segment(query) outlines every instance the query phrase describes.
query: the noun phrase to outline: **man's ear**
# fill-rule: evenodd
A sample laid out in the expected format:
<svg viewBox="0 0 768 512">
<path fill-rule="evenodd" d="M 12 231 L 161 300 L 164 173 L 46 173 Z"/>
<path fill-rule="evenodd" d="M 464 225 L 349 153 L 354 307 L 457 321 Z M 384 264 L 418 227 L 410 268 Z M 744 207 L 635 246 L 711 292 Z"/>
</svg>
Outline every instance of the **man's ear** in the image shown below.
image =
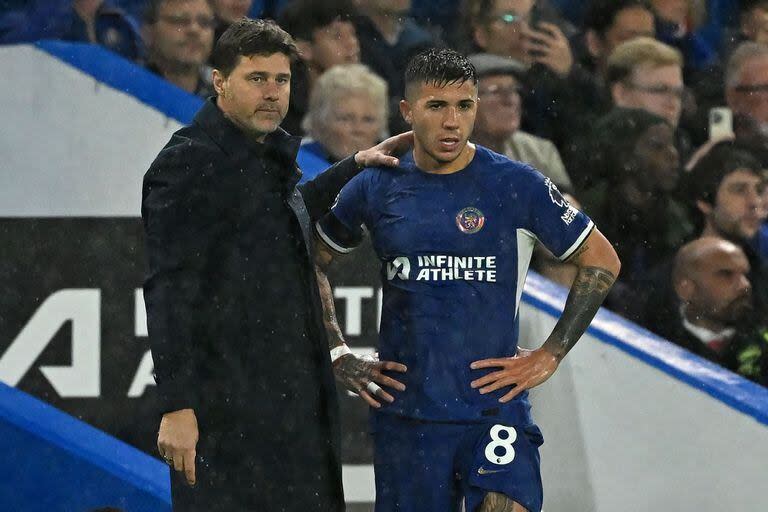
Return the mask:
<svg viewBox="0 0 768 512">
<path fill-rule="evenodd" d="M 307 62 L 307 63 L 312 62 L 313 58 L 312 44 L 309 41 L 301 39 L 296 39 L 295 44 L 298 51 L 298 54 L 302 61 Z"/>
<path fill-rule="evenodd" d="M 604 50 L 604 46 L 600 37 L 594 30 L 591 29 L 586 32 L 585 37 L 585 44 L 588 51 L 591 57 L 596 60 L 601 58 Z"/>
<path fill-rule="evenodd" d="M 612 99 L 614 104 L 620 107 L 626 106 L 627 102 L 626 98 L 628 93 L 628 89 L 622 82 L 618 81 L 618 82 L 613 83 L 610 87 Z"/>
<path fill-rule="evenodd" d="M 226 80 L 222 73 L 217 69 L 213 69 L 212 74 L 212 80 L 215 92 L 221 97 L 226 98 L 226 89 L 224 84 Z"/>
<path fill-rule="evenodd" d="M 487 31 L 484 26 L 480 25 L 474 25 L 472 29 L 472 33 L 473 39 L 475 43 L 481 50 L 485 50 L 488 45 L 488 36 Z"/>
<path fill-rule="evenodd" d="M 683 302 L 690 302 L 690 300 L 694 295 L 696 291 L 696 287 L 694 283 L 688 278 L 683 278 L 678 280 L 674 284 L 674 288 L 677 295 L 679 299 Z"/>
<path fill-rule="evenodd" d="M 399 102 L 399 108 L 401 115 L 405 121 L 408 125 L 412 125 L 413 121 L 412 114 L 412 110 L 409 102 L 405 98 Z"/>
<path fill-rule="evenodd" d="M 699 211 L 706 216 L 710 215 L 711 214 L 713 210 L 713 206 L 706 202 L 702 200 L 696 200 L 696 206 Z"/>
</svg>

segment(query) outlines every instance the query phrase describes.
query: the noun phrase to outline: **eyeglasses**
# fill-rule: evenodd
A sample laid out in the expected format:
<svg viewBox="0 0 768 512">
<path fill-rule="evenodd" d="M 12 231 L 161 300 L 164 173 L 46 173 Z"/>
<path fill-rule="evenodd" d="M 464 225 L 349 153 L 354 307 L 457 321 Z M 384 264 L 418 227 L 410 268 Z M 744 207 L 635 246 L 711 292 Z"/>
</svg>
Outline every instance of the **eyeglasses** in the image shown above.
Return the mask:
<svg viewBox="0 0 768 512">
<path fill-rule="evenodd" d="M 490 22 L 498 21 L 505 25 L 509 25 L 519 23 L 527 22 L 530 18 L 530 14 L 519 14 L 512 11 L 508 11 L 500 14 L 489 17 Z"/>
<path fill-rule="evenodd" d="M 505 87 L 496 85 L 493 85 L 478 91 L 480 97 L 508 98 L 521 95 L 523 91 L 522 87 L 518 86 L 509 86 Z"/>
<path fill-rule="evenodd" d="M 682 99 L 685 92 L 685 87 L 675 87 L 664 85 L 645 86 L 629 82 L 624 83 L 632 89 L 649 94 L 673 97 L 677 99 Z"/>
<path fill-rule="evenodd" d="M 204 29 L 213 29 L 216 23 L 215 18 L 203 15 L 199 15 L 195 17 L 187 15 L 163 15 L 159 18 L 171 25 L 178 27 L 185 27 L 190 26 L 194 21 L 200 27 Z"/>
<path fill-rule="evenodd" d="M 738 85 L 733 88 L 736 92 L 749 94 L 756 93 L 768 93 L 768 83 L 763 84 L 743 85 Z"/>
</svg>

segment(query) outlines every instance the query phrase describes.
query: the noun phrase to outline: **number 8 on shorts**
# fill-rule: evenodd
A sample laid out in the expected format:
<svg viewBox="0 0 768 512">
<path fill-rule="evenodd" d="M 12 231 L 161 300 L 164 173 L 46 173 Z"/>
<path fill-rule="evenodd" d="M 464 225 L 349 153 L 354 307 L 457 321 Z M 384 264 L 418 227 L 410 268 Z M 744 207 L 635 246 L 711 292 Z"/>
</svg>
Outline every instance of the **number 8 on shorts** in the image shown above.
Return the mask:
<svg viewBox="0 0 768 512">
<path fill-rule="evenodd" d="M 490 431 L 491 442 L 485 447 L 485 455 L 488 461 L 494 464 L 503 465 L 511 463 L 515 457 L 515 451 L 512 445 L 517 440 L 517 433 L 514 428 L 501 425 L 494 425 Z M 498 453 L 503 450 L 503 454 Z"/>
</svg>

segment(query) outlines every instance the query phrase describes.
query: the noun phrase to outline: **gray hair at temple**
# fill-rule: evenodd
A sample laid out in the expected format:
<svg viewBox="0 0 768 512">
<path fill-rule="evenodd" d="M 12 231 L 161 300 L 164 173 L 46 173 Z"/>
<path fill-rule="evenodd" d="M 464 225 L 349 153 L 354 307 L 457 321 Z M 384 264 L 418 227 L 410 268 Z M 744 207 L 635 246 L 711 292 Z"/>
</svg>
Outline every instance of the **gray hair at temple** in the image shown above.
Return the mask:
<svg viewBox="0 0 768 512">
<path fill-rule="evenodd" d="M 336 105 L 343 101 L 350 96 L 366 96 L 374 106 L 378 114 L 381 127 L 379 135 L 381 139 L 387 138 L 388 102 L 388 92 L 386 82 L 363 64 L 336 65 L 322 74 L 313 87 L 310 97 L 308 112 L 302 122 L 302 127 L 305 132 L 316 140 L 323 142 L 322 129 L 329 121 Z"/>
<path fill-rule="evenodd" d="M 731 88 L 739 85 L 741 78 L 741 72 L 746 62 L 754 58 L 763 57 L 768 57 L 768 45 L 749 41 L 740 44 L 730 57 L 727 64 L 725 82 L 726 88 Z"/>
</svg>

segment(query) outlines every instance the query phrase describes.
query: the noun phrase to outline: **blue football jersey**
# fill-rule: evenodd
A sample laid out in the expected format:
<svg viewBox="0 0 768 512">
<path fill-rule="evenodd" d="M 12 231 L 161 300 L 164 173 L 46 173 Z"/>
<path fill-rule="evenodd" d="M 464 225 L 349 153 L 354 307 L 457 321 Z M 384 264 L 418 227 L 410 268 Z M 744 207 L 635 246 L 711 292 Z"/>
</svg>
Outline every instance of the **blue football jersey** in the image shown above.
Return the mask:
<svg viewBox="0 0 768 512">
<path fill-rule="evenodd" d="M 518 308 L 534 245 L 538 239 L 562 261 L 573 255 L 594 228 L 591 220 L 567 202 L 552 182 L 529 166 L 511 160 L 478 145 L 473 159 L 464 170 L 445 175 L 425 173 L 417 168 L 410 154 L 402 159 L 399 168 L 372 168 L 362 171 L 344 187 L 330 213 L 317 224 L 318 235 L 336 252 L 347 253 L 359 244 L 366 229 L 371 237 L 373 246 L 382 264 L 383 300 L 379 344 L 380 359 L 405 363 L 409 372 L 399 376 L 408 389 L 396 395 L 395 403 L 384 405 L 381 411 L 429 421 L 487 421 L 489 416 L 502 419 L 507 411 L 519 410 L 520 403 L 507 407 L 497 401 L 509 388 L 482 396 L 469 382 L 495 370 L 470 370 L 471 361 L 515 355 L 518 341 Z"/>
</svg>

